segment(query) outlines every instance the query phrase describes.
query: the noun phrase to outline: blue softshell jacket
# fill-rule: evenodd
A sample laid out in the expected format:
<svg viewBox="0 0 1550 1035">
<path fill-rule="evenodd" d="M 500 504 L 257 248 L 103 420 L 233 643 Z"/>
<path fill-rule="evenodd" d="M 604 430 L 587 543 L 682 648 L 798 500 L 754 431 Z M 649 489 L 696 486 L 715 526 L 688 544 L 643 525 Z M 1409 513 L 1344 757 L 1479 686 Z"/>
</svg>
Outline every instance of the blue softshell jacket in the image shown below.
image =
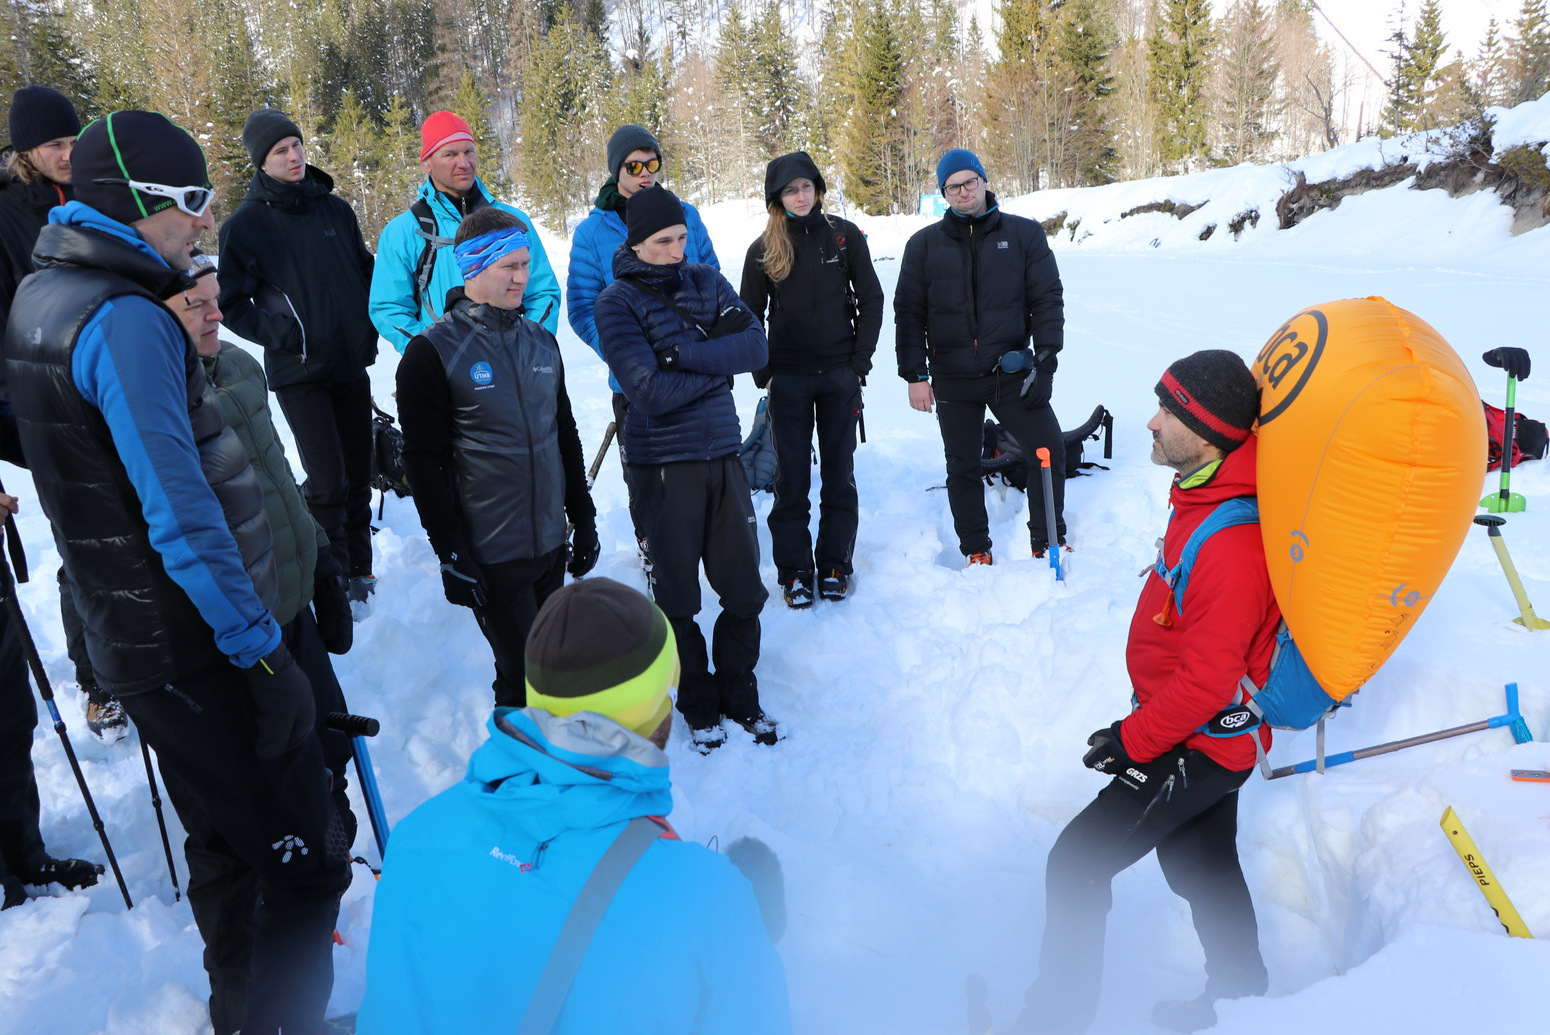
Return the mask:
<svg viewBox="0 0 1550 1035">
<path fill-rule="evenodd" d="M 594 308 L 597 295 L 614 280 L 613 260 L 615 251 L 626 241 L 627 233 L 625 221 L 618 212 L 594 207 L 575 230 L 570 254 L 565 295 L 568 322 L 579 338 L 602 358 L 603 354 L 595 322 Z M 709 266 L 719 271 L 720 265 L 708 233 L 695 206 L 682 201 L 688 233 L 685 251 L 685 261 Z M 618 381 L 610 371 L 610 388 L 616 393 L 622 391 Z"/>
<path fill-rule="evenodd" d="M 489 722 L 490 739 L 473 754 L 463 781 L 418 807 L 394 829 L 376 896 L 367 965 L 367 987 L 356 1030 L 363 1035 L 462 1035 L 516 1031 L 570 909 L 597 862 L 631 818 L 668 813 L 671 799 L 668 757 L 645 739 L 602 717 L 585 711 L 562 719 L 540 710 L 500 708 Z M 595 933 L 553 1035 L 789 1035 L 791 1028 L 783 966 L 765 930 L 751 886 L 726 858 L 700 845 L 662 838 L 652 844 L 620 887 Z M 501 718 L 535 745 L 525 745 L 496 725 Z"/>
<path fill-rule="evenodd" d="M 449 290 L 464 283 L 450 244 L 439 248 L 422 304 L 435 309 L 416 308 L 414 301 L 415 270 L 425 242 L 413 211 L 405 210 L 386 224 L 379 238 L 369 297 L 369 315 L 378 332 L 402 354 L 410 340 L 428 327 L 441 315 L 440 308 Z M 522 301 L 527 313 L 553 334 L 557 333 L 561 296 L 559 285 L 532 220 L 520 210 L 493 199 L 478 178 L 473 187 L 495 207 L 512 214 L 529 227 L 530 277 Z M 440 236 L 452 240 L 462 219 L 447 197 L 437 190 L 428 176 L 417 195 L 431 206 Z"/>
</svg>

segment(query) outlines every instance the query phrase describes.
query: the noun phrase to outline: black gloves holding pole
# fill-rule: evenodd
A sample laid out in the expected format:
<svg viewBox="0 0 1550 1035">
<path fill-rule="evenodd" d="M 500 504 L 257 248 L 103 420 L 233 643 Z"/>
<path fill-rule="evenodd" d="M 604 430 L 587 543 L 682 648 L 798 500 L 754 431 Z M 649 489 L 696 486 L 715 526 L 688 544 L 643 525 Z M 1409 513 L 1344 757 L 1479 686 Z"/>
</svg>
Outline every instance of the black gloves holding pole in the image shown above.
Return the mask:
<svg viewBox="0 0 1550 1035">
<path fill-rule="evenodd" d="M 445 598 L 452 604 L 472 608 L 483 606 L 487 600 L 481 580 L 481 572 L 477 563 L 465 553 L 454 552 L 440 565 Z"/>
<path fill-rule="evenodd" d="M 1519 381 L 1527 380 L 1531 370 L 1531 362 L 1527 350 L 1516 347 L 1500 347 L 1484 353 L 1483 358 L 1488 365 L 1505 370 L 1508 376 Z"/>
<path fill-rule="evenodd" d="M 1056 351 L 1050 347 L 1038 351 L 1035 357 L 1035 366 L 1024 381 L 1020 393 L 1021 402 L 1025 409 L 1031 410 L 1047 407 L 1051 401 L 1053 376 L 1058 366 Z"/>
</svg>

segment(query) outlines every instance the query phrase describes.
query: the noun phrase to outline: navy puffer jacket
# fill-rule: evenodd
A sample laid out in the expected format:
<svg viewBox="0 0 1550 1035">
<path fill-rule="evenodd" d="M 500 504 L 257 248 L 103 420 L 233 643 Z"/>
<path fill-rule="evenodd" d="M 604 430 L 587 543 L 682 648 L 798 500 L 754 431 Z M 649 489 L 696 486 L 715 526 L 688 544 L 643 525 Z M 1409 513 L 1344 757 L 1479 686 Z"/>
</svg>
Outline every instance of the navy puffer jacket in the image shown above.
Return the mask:
<svg viewBox="0 0 1550 1035">
<path fill-rule="evenodd" d="M 614 281 L 597 296 L 595 318 L 603 356 L 630 404 L 624 428 L 619 429 L 623 459 L 632 465 L 712 460 L 737 452 L 742 438 L 729 376 L 761 368 L 767 362 L 768 344 L 764 333 L 731 284 L 713 267 L 691 263 L 652 265 L 641 261 L 628 246 L 620 245 L 613 257 Z M 729 307 L 741 308 L 749 317 L 748 329 L 709 340 L 641 283 L 669 299 L 706 329 Z M 677 348 L 676 369 L 662 370 L 658 356 Z"/>
</svg>

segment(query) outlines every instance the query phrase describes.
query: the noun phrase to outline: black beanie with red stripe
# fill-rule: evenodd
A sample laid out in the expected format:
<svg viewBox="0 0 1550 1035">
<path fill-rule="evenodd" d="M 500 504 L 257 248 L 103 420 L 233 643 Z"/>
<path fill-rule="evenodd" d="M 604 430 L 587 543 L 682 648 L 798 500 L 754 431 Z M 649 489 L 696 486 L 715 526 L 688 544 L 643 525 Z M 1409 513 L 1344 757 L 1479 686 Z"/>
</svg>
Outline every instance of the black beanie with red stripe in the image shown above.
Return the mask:
<svg viewBox="0 0 1550 1035">
<path fill-rule="evenodd" d="M 1259 413 L 1259 390 L 1252 374 L 1239 354 L 1226 350 L 1203 350 L 1176 361 L 1164 373 L 1155 390 L 1161 404 L 1201 438 L 1229 453 L 1247 440 Z"/>
</svg>

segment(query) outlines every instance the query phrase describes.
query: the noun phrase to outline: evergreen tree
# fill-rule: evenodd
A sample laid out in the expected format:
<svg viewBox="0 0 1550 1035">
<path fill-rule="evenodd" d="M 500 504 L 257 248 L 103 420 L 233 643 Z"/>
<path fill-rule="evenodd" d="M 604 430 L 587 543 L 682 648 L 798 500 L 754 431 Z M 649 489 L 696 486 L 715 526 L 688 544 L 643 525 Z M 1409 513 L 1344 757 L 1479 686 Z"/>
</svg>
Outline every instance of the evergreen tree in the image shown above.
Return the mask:
<svg viewBox="0 0 1550 1035">
<path fill-rule="evenodd" d="M 486 97 L 477 83 L 472 69 L 465 65 L 448 108 L 467 122 L 478 148 L 481 176 L 495 185 L 505 182 L 503 155 L 493 132 L 486 117 Z"/>
<path fill-rule="evenodd" d="M 1390 52 L 1392 72 L 1385 120 L 1391 132 L 1400 133 L 1436 127 L 1437 119 L 1433 111 L 1438 89 L 1438 74 L 1446 48 L 1446 40 L 1442 31 L 1439 0 L 1424 0 L 1412 34 L 1404 29 L 1404 3 L 1399 7 L 1397 27 L 1389 39 L 1395 48 Z"/>
<path fill-rule="evenodd" d="M 9 31 L 0 48 L 0 90 L 6 99 L 18 89 L 28 85 L 46 85 L 58 90 L 72 100 L 83 123 L 98 113 L 93 102 L 97 89 L 95 73 L 79 56 L 81 50 L 72 36 L 71 27 L 60 10 L 46 0 L 4 0 L 5 11 L 2 16 Z"/>
<path fill-rule="evenodd" d="M 1501 105 L 1506 99 L 1506 54 L 1498 23 L 1493 16 L 1489 21 L 1475 58 L 1469 65 L 1469 75 L 1472 86 L 1484 106 Z"/>
<path fill-rule="evenodd" d="M 1221 115 L 1217 120 L 1221 158 L 1226 164 L 1263 160 L 1274 135 L 1280 107 L 1276 99 L 1276 88 L 1279 72 L 1271 26 L 1271 15 L 1259 0 L 1235 0 L 1222 23 L 1218 67 L 1218 93 Z"/>
<path fill-rule="evenodd" d="M 1513 35 L 1508 42 L 1511 86 L 1506 103 L 1514 105 L 1537 99 L 1550 90 L 1550 17 L 1547 13 L 1546 0 L 1523 0 L 1519 16 L 1513 22 Z"/>
<path fill-rule="evenodd" d="M 1109 112 L 1109 98 L 1114 92 L 1115 77 L 1110 62 L 1115 46 L 1114 30 L 1103 0 L 1067 0 L 1060 8 L 1056 40 L 1056 57 L 1061 78 L 1074 82 L 1071 116 L 1055 127 L 1069 138 L 1070 178 L 1062 181 L 1074 184 L 1104 183 L 1113 179 L 1113 169 L 1118 157 Z"/>
<path fill-rule="evenodd" d="M 1182 163 L 1187 169 L 1195 160 L 1206 157 L 1209 109 L 1208 82 L 1210 53 L 1214 40 L 1209 0 L 1162 0 L 1148 45 L 1152 96 L 1158 110 L 1158 149 L 1163 161 Z"/>
<path fill-rule="evenodd" d="M 858 21 L 856 41 L 860 58 L 850 82 L 850 106 L 841 133 L 840 159 L 848 199 L 869 215 L 908 210 L 913 185 L 905 178 L 903 146 L 899 109 L 902 93 L 902 49 L 887 8 L 877 3 L 865 7 Z"/>
<path fill-rule="evenodd" d="M 608 76 L 606 57 L 598 40 L 588 26 L 567 16 L 553 26 L 546 36 L 534 42 L 524 90 L 520 185 L 533 208 L 551 227 L 565 228 L 568 214 L 585 209 L 593 194 L 597 154 L 602 150 L 597 138 L 597 100 L 605 93 Z"/>
</svg>

